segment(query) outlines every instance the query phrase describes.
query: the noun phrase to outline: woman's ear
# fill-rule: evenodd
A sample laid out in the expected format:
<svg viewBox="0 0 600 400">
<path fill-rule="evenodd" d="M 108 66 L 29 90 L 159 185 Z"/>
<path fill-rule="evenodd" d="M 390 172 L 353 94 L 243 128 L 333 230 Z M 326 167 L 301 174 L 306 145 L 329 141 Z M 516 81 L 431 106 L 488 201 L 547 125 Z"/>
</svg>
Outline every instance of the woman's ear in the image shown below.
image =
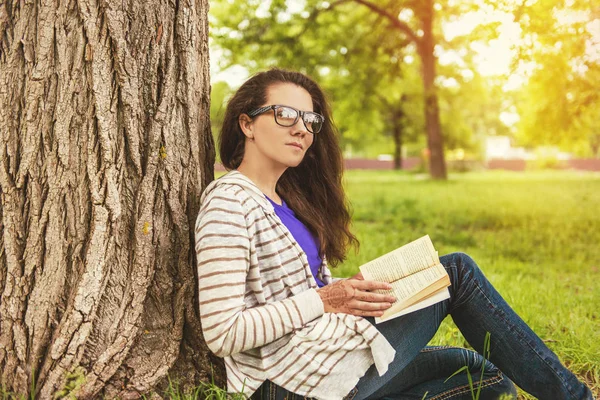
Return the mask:
<svg viewBox="0 0 600 400">
<path fill-rule="evenodd" d="M 254 138 L 254 129 L 253 120 L 246 114 L 241 114 L 238 119 L 238 122 L 241 129 L 244 134 L 248 139 L 253 140 Z"/>
</svg>

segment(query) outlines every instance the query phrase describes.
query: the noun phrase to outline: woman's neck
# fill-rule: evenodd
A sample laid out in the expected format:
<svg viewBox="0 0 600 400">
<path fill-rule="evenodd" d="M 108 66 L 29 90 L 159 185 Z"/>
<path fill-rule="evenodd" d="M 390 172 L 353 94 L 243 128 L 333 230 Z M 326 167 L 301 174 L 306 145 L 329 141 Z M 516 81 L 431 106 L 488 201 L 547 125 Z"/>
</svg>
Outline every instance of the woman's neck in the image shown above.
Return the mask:
<svg viewBox="0 0 600 400">
<path fill-rule="evenodd" d="M 280 204 L 281 200 L 279 196 L 276 192 L 276 186 L 279 179 L 285 170 L 285 169 L 280 171 L 257 166 L 243 160 L 237 169 L 242 174 L 250 179 L 264 194 L 274 201 Z"/>
</svg>

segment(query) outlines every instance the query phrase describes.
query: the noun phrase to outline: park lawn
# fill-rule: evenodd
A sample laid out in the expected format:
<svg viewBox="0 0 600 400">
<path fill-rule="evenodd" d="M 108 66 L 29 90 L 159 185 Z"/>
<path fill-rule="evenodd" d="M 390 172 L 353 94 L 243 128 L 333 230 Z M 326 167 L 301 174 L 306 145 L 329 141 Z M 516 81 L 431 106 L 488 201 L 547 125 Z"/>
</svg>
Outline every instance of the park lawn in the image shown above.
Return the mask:
<svg viewBox="0 0 600 400">
<path fill-rule="evenodd" d="M 346 171 L 345 184 L 353 212 L 353 229 L 361 242 L 360 252 L 350 251 L 347 261 L 333 271 L 334 276 L 348 277 L 357 273 L 359 265 L 428 233 L 440 255 L 460 251 L 470 255 L 508 302 L 565 363 L 592 387 L 596 396 L 600 395 L 600 325 L 600 239 L 600 174 L 562 171 L 517 173 L 496 171 L 456 174 L 451 174 L 448 181 L 431 181 L 427 176 L 395 171 Z M 181 390 L 177 381 L 173 381 L 166 394 L 169 399 L 229 399 L 223 390 L 211 384 L 203 384 L 192 392 Z M 468 346 L 452 322 L 448 318 L 430 344 Z M 520 398 L 531 398 L 521 393 Z"/>
<path fill-rule="evenodd" d="M 597 396 L 600 392 L 600 266 L 600 174 L 563 171 L 536 171 L 521 173 L 494 171 L 452 174 L 447 181 L 432 181 L 425 176 L 395 171 L 347 171 L 345 177 L 347 192 L 353 211 L 353 229 L 361 243 L 359 254 L 351 251 L 346 262 L 332 271 L 335 276 L 349 277 L 357 272 L 359 265 L 428 233 L 440 255 L 460 251 L 470 255 L 507 301 L 532 328 L 579 376 L 593 386 Z M 431 343 L 466 346 L 465 340 L 448 318 Z"/>
</svg>

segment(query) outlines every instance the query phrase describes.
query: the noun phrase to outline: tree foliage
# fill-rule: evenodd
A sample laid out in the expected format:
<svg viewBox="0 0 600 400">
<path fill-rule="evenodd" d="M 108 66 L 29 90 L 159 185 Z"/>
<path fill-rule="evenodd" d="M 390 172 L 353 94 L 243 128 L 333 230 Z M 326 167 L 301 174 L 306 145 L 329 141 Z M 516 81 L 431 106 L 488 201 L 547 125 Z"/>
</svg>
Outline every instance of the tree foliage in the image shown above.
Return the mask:
<svg viewBox="0 0 600 400">
<path fill-rule="evenodd" d="M 553 0 L 540 0 L 527 7 L 520 7 L 515 10 L 525 40 L 519 48 L 519 56 L 514 67 L 523 67 L 530 70 L 528 81 L 519 97 L 518 106 L 520 116 L 519 137 L 524 144 L 552 144 L 585 155 L 600 156 L 600 95 L 598 89 L 600 83 L 600 2 L 596 0 L 577 2 Z"/>
<path fill-rule="evenodd" d="M 389 19 L 356 2 L 348 1 L 321 2 L 312 0 L 297 9 L 290 9 L 284 1 L 234 3 L 226 1 L 215 2 L 211 10 L 213 39 L 224 54 L 220 68 L 241 64 L 251 72 L 274 66 L 296 69 L 316 77 L 329 93 L 334 105 L 334 116 L 342 135 L 344 148 L 350 155 L 368 156 L 394 152 L 394 130 L 400 127 L 402 132 L 402 145 L 409 145 L 408 154 L 416 155 L 426 146 L 423 78 L 418 46 L 409 35 L 403 35 L 393 30 Z M 500 89 L 479 76 L 468 51 L 473 40 L 486 41 L 496 36 L 494 28 L 487 25 L 466 35 L 447 40 L 443 37 L 441 25 L 477 8 L 472 3 L 439 1 L 435 5 L 440 20 L 434 25 L 434 33 L 437 39 L 436 52 L 461 51 L 460 62 L 438 67 L 437 88 L 444 136 L 448 148 L 465 147 L 476 153 L 482 145 L 482 136 L 489 132 L 502 133 L 507 129 L 498 119 L 499 107 L 505 107 L 497 93 Z M 395 1 L 380 5 L 391 15 L 399 15 L 398 21 L 416 35 L 422 35 L 416 15 L 419 11 L 419 2 Z M 457 85 L 449 87 L 443 86 L 451 77 Z"/>
</svg>

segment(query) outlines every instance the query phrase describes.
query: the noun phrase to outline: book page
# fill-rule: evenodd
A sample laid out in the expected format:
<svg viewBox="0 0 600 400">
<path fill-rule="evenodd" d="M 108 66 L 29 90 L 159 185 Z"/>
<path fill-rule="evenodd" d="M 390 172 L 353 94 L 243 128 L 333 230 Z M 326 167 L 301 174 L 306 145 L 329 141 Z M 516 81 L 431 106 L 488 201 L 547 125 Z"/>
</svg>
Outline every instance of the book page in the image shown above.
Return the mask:
<svg viewBox="0 0 600 400">
<path fill-rule="evenodd" d="M 387 317 L 428 298 L 438 291 L 451 285 L 448 274 L 445 274 L 438 279 L 429 283 L 429 284 L 413 294 L 403 299 L 397 301 L 389 308 L 385 311 L 382 317 Z M 392 295 L 393 292 L 389 291 Z"/>
<path fill-rule="evenodd" d="M 397 317 L 425 308 L 449 298 L 450 298 L 450 293 L 447 288 L 443 288 L 438 292 L 434 293 L 432 296 L 427 298 L 422 301 L 415 304 L 396 313 L 389 315 L 385 317 L 375 317 L 375 322 L 378 324 Z"/>
<path fill-rule="evenodd" d="M 433 267 L 418 272 L 391 283 L 392 287 L 391 293 L 398 301 L 400 303 L 426 288 L 435 282 L 447 276 L 445 269 L 442 264 L 438 264 Z"/>
<path fill-rule="evenodd" d="M 428 234 L 422 237 L 361 266 L 360 269 L 365 279 L 392 283 L 400 279 L 424 270 L 438 263 L 439 263 L 438 253 L 435 250 Z"/>
<path fill-rule="evenodd" d="M 438 253 L 434 248 L 428 234 L 414 241 L 359 267 L 364 279 L 391 283 L 392 290 L 378 290 L 374 292 L 393 295 L 397 300 L 385 311 L 381 317 L 377 318 L 376 322 L 384 321 L 431 305 L 448 298 L 449 294 L 447 287 L 451 285 L 449 277 L 444 267 L 440 262 Z"/>
</svg>

